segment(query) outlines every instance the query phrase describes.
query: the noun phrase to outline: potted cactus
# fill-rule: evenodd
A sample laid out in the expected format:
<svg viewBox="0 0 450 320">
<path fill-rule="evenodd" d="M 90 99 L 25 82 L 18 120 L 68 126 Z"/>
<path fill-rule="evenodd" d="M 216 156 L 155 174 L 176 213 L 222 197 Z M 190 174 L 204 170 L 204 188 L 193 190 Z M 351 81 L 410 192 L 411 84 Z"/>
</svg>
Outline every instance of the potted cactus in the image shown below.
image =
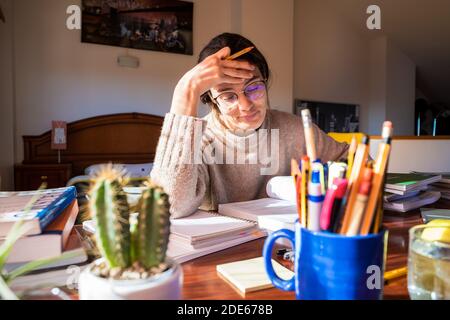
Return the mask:
<svg viewBox="0 0 450 320">
<path fill-rule="evenodd" d="M 102 256 L 81 274 L 79 280 L 79 291 L 80 299 L 131 299 L 135 300 L 148 299 L 179 299 L 181 294 L 182 276 L 182 269 L 176 262 L 166 257 L 170 228 L 168 196 L 161 187 L 154 185 L 150 180 L 144 184 L 142 195 L 135 206 L 130 206 L 123 188 L 125 184 L 125 179 L 122 172 L 109 165 L 102 170 L 94 179 L 90 192 L 89 210 L 96 224 L 96 232 L 95 236 L 98 248 Z"/>
</svg>

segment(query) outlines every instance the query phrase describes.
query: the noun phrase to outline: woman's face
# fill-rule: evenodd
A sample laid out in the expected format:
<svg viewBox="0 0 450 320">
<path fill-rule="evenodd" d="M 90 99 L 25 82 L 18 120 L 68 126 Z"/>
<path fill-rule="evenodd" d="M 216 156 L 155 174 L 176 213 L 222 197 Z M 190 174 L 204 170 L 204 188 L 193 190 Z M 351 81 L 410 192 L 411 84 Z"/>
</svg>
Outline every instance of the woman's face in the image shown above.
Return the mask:
<svg viewBox="0 0 450 320">
<path fill-rule="evenodd" d="M 222 120 L 230 130 L 254 130 L 259 128 L 262 124 L 265 118 L 268 107 L 268 102 L 267 91 L 265 83 L 257 67 L 253 72 L 254 76 L 250 79 L 245 79 L 242 84 L 221 84 L 211 89 L 211 95 L 217 104 L 220 111 Z"/>
</svg>

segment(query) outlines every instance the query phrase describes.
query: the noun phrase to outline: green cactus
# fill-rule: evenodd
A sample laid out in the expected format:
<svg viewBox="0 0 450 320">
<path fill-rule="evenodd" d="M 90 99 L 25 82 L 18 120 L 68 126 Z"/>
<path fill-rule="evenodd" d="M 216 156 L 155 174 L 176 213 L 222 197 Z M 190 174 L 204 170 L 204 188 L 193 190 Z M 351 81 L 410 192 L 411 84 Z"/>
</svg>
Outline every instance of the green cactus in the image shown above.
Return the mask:
<svg viewBox="0 0 450 320">
<path fill-rule="evenodd" d="M 120 178 L 113 170 L 111 175 L 104 174 L 97 177 L 91 192 L 91 198 L 89 204 L 91 213 L 94 217 L 97 227 L 97 241 L 99 249 L 108 264 L 109 268 L 126 268 L 131 265 L 130 248 L 131 234 L 130 236 L 129 208 L 125 193 L 122 188 Z"/>
<path fill-rule="evenodd" d="M 169 205 L 168 196 L 161 187 L 155 186 L 149 183 L 145 189 L 140 200 L 139 207 L 139 211 L 136 234 L 136 255 L 138 260 L 145 268 L 149 268 L 157 266 L 165 260 L 169 237 L 170 230 L 169 209 Z"/>
<path fill-rule="evenodd" d="M 149 181 L 145 183 L 144 190 L 136 208 L 138 214 L 136 223 L 131 223 L 130 209 L 123 186 L 126 182 L 122 173 L 109 165 L 94 178 L 94 182 L 90 192 L 89 208 L 97 226 L 96 236 L 99 249 L 107 264 L 110 269 L 115 268 L 123 269 L 128 268 L 136 263 L 148 270 L 165 262 L 170 230 L 169 209 L 168 196 L 161 187 L 154 185 Z"/>
</svg>

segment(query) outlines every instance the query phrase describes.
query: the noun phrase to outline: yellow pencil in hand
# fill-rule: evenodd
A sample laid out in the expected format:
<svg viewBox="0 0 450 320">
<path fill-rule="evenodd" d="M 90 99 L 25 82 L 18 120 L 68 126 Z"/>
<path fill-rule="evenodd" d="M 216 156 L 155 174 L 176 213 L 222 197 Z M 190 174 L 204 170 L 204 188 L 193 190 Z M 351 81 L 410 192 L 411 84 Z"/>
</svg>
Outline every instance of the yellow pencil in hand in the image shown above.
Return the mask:
<svg viewBox="0 0 450 320">
<path fill-rule="evenodd" d="M 255 48 L 252 46 L 250 47 L 248 47 L 230 56 L 225 59 L 228 60 L 233 60 L 249 52 L 253 49 Z"/>
</svg>

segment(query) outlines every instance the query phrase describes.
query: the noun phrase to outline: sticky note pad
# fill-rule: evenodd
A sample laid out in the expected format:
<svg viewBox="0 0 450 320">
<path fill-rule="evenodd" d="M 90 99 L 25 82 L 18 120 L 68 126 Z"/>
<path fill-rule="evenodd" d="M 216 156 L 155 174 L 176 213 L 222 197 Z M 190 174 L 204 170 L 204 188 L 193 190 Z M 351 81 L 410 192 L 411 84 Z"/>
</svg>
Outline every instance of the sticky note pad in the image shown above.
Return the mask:
<svg viewBox="0 0 450 320">
<path fill-rule="evenodd" d="M 273 286 L 266 272 L 264 264 L 264 258 L 261 257 L 239 261 L 225 264 L 217 265 L 216 268 L 218 275 L 228 283 L 242 295 L 251 292 L 273 287 Z M 294 273 L 277 262 L 272 259 L 272 264 L 277 275 L 284 280 L 290 280 L 294 275 Z"/>
</svg>

